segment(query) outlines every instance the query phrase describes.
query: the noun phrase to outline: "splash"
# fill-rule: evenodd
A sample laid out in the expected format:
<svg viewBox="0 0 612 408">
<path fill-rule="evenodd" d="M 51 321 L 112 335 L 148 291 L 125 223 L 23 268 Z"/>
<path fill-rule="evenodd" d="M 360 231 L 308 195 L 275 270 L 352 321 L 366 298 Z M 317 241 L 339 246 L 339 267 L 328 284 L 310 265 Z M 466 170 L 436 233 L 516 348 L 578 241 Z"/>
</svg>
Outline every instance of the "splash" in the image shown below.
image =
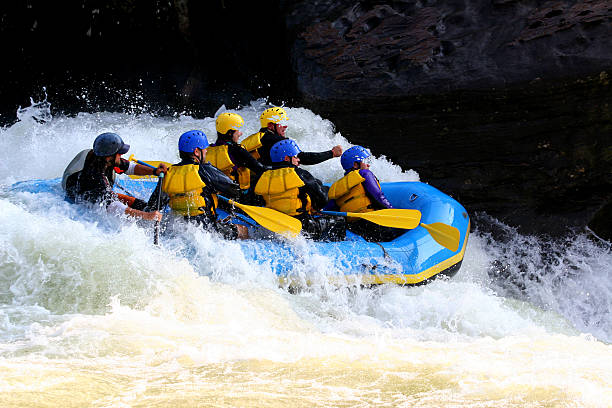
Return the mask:
<svg viewBox="0 0 612 408">
<path fill-rule="evenodd" d="M 23 108 L 20 106 L 18 109 L 16 114 L 19 121 L 34 121 L 41 124 L 51 121 L 53 118 L 51 111 L 51 104 L 47 101 L 47 97 L 46 88 L 42 88 L 45 95 L 43 100 L 39 102 L 35 102 L 32 97 L 30 100 L 30 106 Z"/>
<path fill-rule="evenodd" d="M 491 287 L 503 296 L 524 300 L 567 317 L 578 330 L 590 333 L 598 338 L 612 343 L 612 281 L 610 273 L 612 262 L 612 254 L 610 244 L 583 233 L 556 239 L 520 235 L 513 229 L 489 217 L 484 217 L 488 223 L 488 232 L 482 234 L 493 258 L 488 273 L 491 279 Z"/>
</svg>

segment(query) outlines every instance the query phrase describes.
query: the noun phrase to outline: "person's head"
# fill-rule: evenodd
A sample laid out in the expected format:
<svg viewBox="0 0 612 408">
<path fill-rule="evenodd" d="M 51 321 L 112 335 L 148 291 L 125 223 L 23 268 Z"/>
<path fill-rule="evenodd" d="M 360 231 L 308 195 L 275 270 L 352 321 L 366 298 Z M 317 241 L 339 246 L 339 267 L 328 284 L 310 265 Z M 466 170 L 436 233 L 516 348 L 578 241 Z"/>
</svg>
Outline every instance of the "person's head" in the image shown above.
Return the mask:
<svg viewBox="0 0 612 408">
<path fill-rule="evenodd" d="M 270 158 L 273 163 L 289 162 L 295 166 L 298 166 L 300 161 L 297 156 L 301 151 L 299 147 L 296 142 L 290 139 L 286 139 L 275 143 L 272 147 L 270 151 Z"/>
<path fill-rule="evenodd" d="M 266 128 L 284 137 L 287 126 L 282 123 L 288 120 L 288 117 L 285 110 L 280 107 L 267 108 L 261 115 L 260 118 L 261 127 Z"/>
<path fill-rule="evenodd" d="M 107 132 L 108 133 L 103 133 L 97 136 L 93 144 L 93 149 L 94 155 L 104 161 L 108 165 L 119 165 L 121 155 L 127 153 L 130 147 L 129 145 L 125 144 L 119 135 L 115 133 Z"/>
<path fill-rule="evenodd" d="M 242 133 L 239 128 L 243 126 L 244 122 L 243 118 L 239 114 L 228 112 L 226 112 L 219 115 L 216 120 L 216 130 L 220 138 L 227 140 L 231 140 L 237 143 Z"/>
<path fill-rule="evenodd" d="M 207 149 L 209 145 L 206 135 L 201 130 L 192 130 L 182 134 L 179 139 L 178 146 L 180 157 L 184 159 L 190 158 L 195 159 L 199 162 L 204 162 Z"/>
<path fill-rule="evenodd" d="M 360 146 L 354 146 L 344 151 L 341 157 L 341 164 L 344 170 L 348 171 L 356 169 L 369 169 L 369 162 L 370 154 L 364 147 Z"/>
</svg>

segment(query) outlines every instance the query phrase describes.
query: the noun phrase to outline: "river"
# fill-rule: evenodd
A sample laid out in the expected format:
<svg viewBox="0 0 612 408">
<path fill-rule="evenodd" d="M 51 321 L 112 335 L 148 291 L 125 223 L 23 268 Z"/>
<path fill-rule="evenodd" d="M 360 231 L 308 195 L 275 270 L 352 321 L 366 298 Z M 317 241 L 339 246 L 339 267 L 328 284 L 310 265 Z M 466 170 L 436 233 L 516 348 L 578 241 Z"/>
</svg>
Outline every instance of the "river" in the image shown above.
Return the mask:
<svg viewBox="0 0 612 408">
<path fill-rule="evenodd" d="M 153 247 L 150 225 L 81 215 L 80 209 L 65 202 L 59 193 L 31 194 L 10 189 L 13 182 L 60 177 L 67 163 L 81 150 L 90 147 L 96 135 L 106 131 L 118 132 L 139 159 L 177 161 L 177 137 L 186 130 L 199 129 L 214 136 L 214 117 L 199 119 L 180 113 L 160 118 L 137 106 L 129 113 L 96 112 L 73 115 L 51 114 L 47 103 L 34 103 L 18 112 L 18 122 L 0 129 L 0 407 L 304 406 L 387 407 L 612 407 L 612 256 L 609 244 L 579 234 L 559 239 L 524 236 L 483 213 L 478 215 L 481 225 L 486 222 L 495 227 L 472 230 L 462 267 L 456 277 L 417 287 L 382 286 L 374 288 L 316 286 L 292 294 L 279 286 L 270 268 L 248 264 L 239 243 L 225 241 L 215 235 L 190 227 L 181 238 L 194 248 L 187 257 L 174 240 Z M 288 107 L 289 134 L 306 151 L 321 151 L 336 144 L 351 145 L 331 123 L 306 108 Z M 419 174 L 376 156 L 371 168 L 381 181 L 419 180 Z M 266 101 L 258 100 L 237 110 L 246 120 L 245 136 L 255 132 Z M 307 169 L 328 183 L 343 175 L 337 159 Z M 324 275 L 328 266 L 325 257 L 313 257 L 308 266 Z"/>
</svg>

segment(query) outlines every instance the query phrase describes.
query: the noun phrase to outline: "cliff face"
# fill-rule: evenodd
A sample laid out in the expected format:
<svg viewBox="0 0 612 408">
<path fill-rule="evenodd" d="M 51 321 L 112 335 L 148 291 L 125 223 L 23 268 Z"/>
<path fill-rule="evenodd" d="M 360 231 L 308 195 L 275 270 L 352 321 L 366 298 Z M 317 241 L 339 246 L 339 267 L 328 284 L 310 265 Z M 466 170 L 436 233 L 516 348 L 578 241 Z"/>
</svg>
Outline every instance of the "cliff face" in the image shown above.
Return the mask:
<svg viewBox="0 0 612 408">
<path fill-rule="evenodd" d="M 461 89 L 485 89 L 519 83 L 539 78 L 558 78 L 591 74 L 612 67 L 611 43 L 612 27 L 612 5 L 609 0 L 561 1 L 536 2 L 526 1 L 419 1 L 375 2 L 327 1 L 301 2 L 288 11 L 288 27 L 295 32 L 294 57 L 299 89 L 307 96 L 317 99 L 347 99 L 414 95 L 421 93 L 441 93 Z"/>
<path fill-rule="evenodd" d="M 306 106 L 332 120 L 350 141 L 370 146 L 375 154 L 385 154 L 404 167 L 418 170 L 423 180 L 457 197 L 473 214 L 482 210 L 528 232 L 564 233 L 567 227 L 591 225 L 600 235 L 612 239 L 612 226 L 608 216 L 612 192 L 612 86 L 612 5 L 609 0 L 553 1 L 502 0 L 436 1 L 263 0 L 258 2 L 177 0 L 148 2 L 137 0 L 110 1 L 85 0 L 60 6 L 47 2 L 3 2 L 0 6 L 3 57 L 0 105 L 4 122 L 11 120 L 17 107 L 46 86 L 53 105 L 68 113 L 89 110 L 115 110 L 144 104 L 164 115 L 187 110 L 197 115 L 211 115 L 223 102 L 230 107 L 269 95 L 272 102 Z"/>
</svg>

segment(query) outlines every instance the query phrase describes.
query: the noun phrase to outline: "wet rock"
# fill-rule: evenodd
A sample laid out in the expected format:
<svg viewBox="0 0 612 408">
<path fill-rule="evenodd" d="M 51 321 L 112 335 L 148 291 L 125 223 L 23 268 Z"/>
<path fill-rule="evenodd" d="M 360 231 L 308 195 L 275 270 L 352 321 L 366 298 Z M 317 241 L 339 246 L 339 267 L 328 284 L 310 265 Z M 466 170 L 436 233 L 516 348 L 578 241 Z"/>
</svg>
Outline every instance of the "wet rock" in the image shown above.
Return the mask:
<svg viewBox="0 0 612 408">
<path fill-rule="evenodd" d="M 519 1 L 484 1 L 468 2 L 459 1 L 393 2 L 384 3 L 364 1 L 357 2 L 339 1 L 298 2 L 292 8 L 287 19 L 289 29 L 294 30 L 296 38 L 293 55 L 299 89 L 308 97 L 318 100 L 403 96 L 424 93 L 440 93 L 461 89 L 485 89 L 542 78 L 550 79 L 589 74 L 612 68 L 611 40 L 612 34 L 612 8 L 607 0 L 529 2 Z"/>
</svg>

